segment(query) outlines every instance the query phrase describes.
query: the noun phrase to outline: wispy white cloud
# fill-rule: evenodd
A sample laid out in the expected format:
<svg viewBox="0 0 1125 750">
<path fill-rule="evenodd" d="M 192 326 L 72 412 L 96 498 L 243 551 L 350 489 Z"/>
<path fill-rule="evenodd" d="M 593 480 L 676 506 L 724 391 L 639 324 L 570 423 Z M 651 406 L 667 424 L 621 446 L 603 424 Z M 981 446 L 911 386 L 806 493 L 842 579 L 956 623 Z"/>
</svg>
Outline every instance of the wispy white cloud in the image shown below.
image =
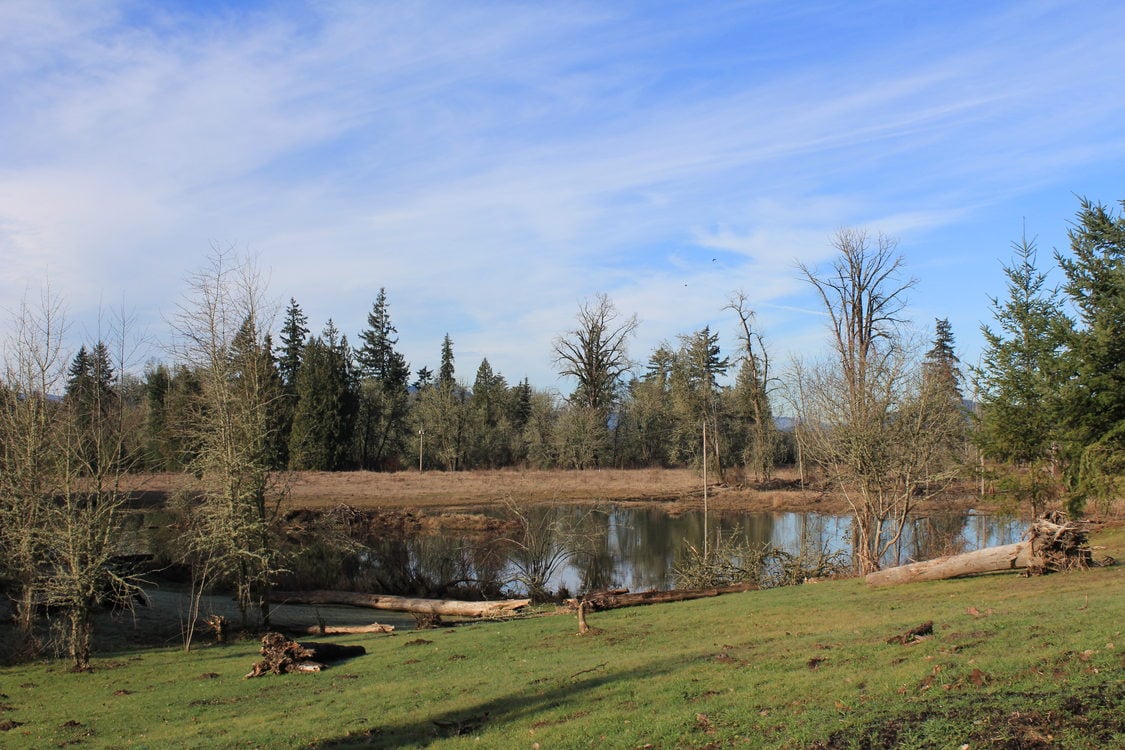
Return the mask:
<svg viewBox="0 0 1125 750">
<path fill-rule="evenodd" d="M 228 10 L 150 8 L 109 1 L 82 3 L 7 3 L 0 7 L 0 166 L 0 293 L 7 294 L 49 272 L 79 315 L 124 292 L 153 326 L 213 241 L 257 252 L 270 267 L 277 296 L 294 296 L 320 324 L 330 316 L 351 336 L 361 327 L 379 286 L 387 287 L 406 356 L 418 364 L 435 362 L 442 333 L 454 335 L 466 377 L 483 355 L 508 376 L 550 384 L 550 340 L 570 324 L 579 300 L 602 290 L 643 320 L 637 350 L 708 324 L 730 328 L 720 309 L 732 289 L 745 288 L 775 338 L 807 345 L 806 331 L 820 329 L 792 263 L 824 261 L 834 229 L 854 224 L 900 236 L 912 266 L 933 274 L 931 295 L 957 294 L 939 253 L 910 251 L 1045 186 L 1058 185 L 1064 201 L 1082 178 L 1120 162 L 1125 86 L 1106 61 L 1125 13 L 1112 4 L 1083 8 L 1019 4 L 980 11 L 921 9 L 917 25 L 877 21 L 861 7 L 715 4 L 666 8 L 562 4 L 335 3 Z M 988 260 L 968 239 L 956 248 L 976 274 Z"/>
</svg>

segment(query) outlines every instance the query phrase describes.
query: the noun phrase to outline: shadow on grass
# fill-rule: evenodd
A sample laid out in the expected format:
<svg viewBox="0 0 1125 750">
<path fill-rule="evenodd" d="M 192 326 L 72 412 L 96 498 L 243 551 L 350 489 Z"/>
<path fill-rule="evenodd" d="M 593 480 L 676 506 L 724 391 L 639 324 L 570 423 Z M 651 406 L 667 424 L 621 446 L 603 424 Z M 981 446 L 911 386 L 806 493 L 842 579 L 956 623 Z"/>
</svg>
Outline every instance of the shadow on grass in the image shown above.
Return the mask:
<svg viewBox="0 0 1125 750">
<path fill-rule="evenodd" d="M 597 667 L 571 675 L 535 681 L 521 690 L 483 702 L 475 706 L 435 714 L 422 721 L 373 726 L 308 746 L 320 750 L 364 747 L 375 748 L 424 747 L 434 742 L 459 736 L 470 736 L 482 732 L 502 730 L 510 723 L 537 713 L 558 708 L 578 699 L 587 700 L 586 693 L 619 682 L 648 679 L 672 672 L 675 667 L 682 666 L 682 660 L 667 660 L 636 669 L 621 671 L 603 671 Z"/>
</svg>

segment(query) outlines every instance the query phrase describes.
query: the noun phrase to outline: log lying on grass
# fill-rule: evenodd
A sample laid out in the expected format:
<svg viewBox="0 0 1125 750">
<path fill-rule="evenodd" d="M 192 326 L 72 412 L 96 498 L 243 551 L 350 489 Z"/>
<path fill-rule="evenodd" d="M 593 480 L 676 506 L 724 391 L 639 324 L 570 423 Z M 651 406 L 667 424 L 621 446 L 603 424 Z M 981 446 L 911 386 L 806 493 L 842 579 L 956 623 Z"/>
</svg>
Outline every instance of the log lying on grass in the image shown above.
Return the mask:
<svg viewBox="0 0 1125 750">
<path fill-rule="evenodd" d="M 354 626 L 338 626 L 318 625 L 310 626 L 304 631 L 309 634 L 320 635 L 340 635 L 380 633 L 392 633 L 396 626 L 376 623 L 368 625 Z"/>
<path fill-rule="evenodd" d="M 481 601 L 477 602 L 427 599 L 337 591 L 318 590 L 303 592 L 275 592 L 272 597 L 275 603 L 317 605 L 344 605 L 428 615 L 482 618 L 507 616 L 530 605 L 531 599 Z"/>
<path fill-rule="evenodd" d="M 759 585 L 746 583 L 728 586 L 703 589 L 640 592 L 636 593 L 627 593 L 618 591 L 594 593 L 575 599 L 566 600 L 567 606 L 576 611 L 582 603 L 586 612 L 652 604 L 673 602 L 712 597 L 730 593 L 738 593 L 759 589 Z"/>
<path fill-rule="evenodd" d="M 263 658 L 252 666 L 251 670 L 244 678 L 257 677 L 266 674 L 280 674 L 294 672 L 319 672 L 324 668 L 325 662 L 336 661 L 366 654 L 364 646 L 350 646 L 328 643 L 301 643 L 290 640 L 280 633 L 273 632 L 263 636 L 260 652 Z"/>
<path fill-rule="evenodd" d="M 881 570 L 870 573 L 866 576 L 867 584 L 874 586 L 947 579 L 967 575 L 1026 568 L 1031 560 L 1031 542 L 1020 543 L 988 548 L 963 554 L 944 557 Z"/>
<path fill-rule="evenodd" d="M 1056 511 L 1047 514 L 1034 522 L 1028 533 L 1028 541 L 995 547 L 877 571 L 866 575 L 866 582 L 873 586 L 936 580 L 1007 570 L 1025 569 L 1030 574 L 1036 575 L 1054 571 L 1087 568 L 1094 564 L 1088 542 L 1089 522 L 1070 522 L 1063 513 Z"/>
</svg>

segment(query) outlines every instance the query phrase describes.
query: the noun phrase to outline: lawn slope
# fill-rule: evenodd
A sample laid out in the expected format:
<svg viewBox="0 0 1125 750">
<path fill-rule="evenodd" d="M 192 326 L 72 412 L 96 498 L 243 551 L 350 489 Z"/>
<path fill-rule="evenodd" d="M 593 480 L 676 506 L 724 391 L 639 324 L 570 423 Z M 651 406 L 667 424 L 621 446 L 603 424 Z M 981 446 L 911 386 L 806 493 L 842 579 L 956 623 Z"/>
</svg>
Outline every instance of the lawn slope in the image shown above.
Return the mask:
<svg viewBox="0 0 1125 750">
<path fill-rule="evenodd" d="M 102 654 L 92 674 L 69 674 L 60 662 L 0 669 L 0 747 L 276 747 L 713 748 L 722 747 L 813 748 L 1125 748 L 1125 565 L 1029 579 L 1010 574 L 873 589 L 854 579 L 590 615 L 594 633 L 579 637 L 573 616 L 546 616 L 384 636 L 336 637 L 332 641 L 365 645 L 368 654 L 316 674 L 242 680 L 256 656 L 256 642 L 202 647 L 190 654 L 169 650 Z M 934 635 L 911 645 L 888 643 L 888 639 L 926 621 L 934 622 Z M 1113 556 L 1125 558 L 1125 531 L 1118 529 L 1094 537 Z"/>
</svg>

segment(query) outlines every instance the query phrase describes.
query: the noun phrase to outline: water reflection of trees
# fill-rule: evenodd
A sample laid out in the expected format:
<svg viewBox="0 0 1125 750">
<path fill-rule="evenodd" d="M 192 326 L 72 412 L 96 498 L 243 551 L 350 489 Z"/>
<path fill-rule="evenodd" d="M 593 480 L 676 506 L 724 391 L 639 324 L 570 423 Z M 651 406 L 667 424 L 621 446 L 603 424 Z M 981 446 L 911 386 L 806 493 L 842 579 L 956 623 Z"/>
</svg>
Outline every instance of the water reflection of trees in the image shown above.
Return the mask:
<svg viewBox="0 0 1125 750">
<path fill-rule="evenodd" d="M 382 528 L 376 533 L 360 534 L 347 544 L 326 544 L 316 550 L 306 545 L 298 571 L 290 573 L 300 585 L 429 597 L 478 598 L 533 594 L 543 598 L 623 587 L 636 591 L 674 586 L 674 570 L 684 567 L 690 544 L 700 548 L 704 526 L 702 513 L 690 511 L 673 515 L 658 507 L 617 505 L 596 508 L 559 505 L 524 508 L 527 525 L 543 544 L 537 547 L 525 535 L 522 550 L 512 529 L 468 533 L 440 532 L 403 527 Z M 819 513 L 712 513 L 708 525 L 714 541 L 737 532 L 749 544 L 783 550 L 794 556 L 834 552 L 848 548 L 848 519 Z M 889 553 L 887 564 L 903 563 L 1018 540 L 1023 526 L 1012 519 L 969 513 L 948 513 L 912 518 L 899 545 Z"/>
</svg>

